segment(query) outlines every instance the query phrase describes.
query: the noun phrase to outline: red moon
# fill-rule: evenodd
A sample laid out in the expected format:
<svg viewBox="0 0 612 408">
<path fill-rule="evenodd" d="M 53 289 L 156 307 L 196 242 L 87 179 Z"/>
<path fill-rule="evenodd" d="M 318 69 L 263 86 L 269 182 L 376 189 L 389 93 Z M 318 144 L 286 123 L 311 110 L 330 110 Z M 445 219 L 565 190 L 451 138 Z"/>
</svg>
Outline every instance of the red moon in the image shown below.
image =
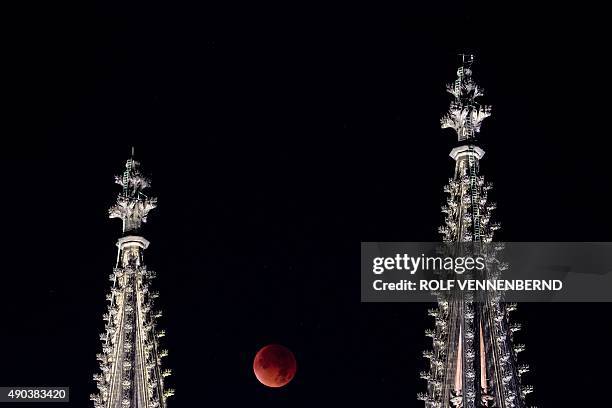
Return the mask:
<svg viewBox="0 0 612 408">
<path fill-rule="evenodd" d="M 281 387 L 289 383 L 295 375 L 297 367 L 296 361 L 292 352 L 287 348 L 281 345 L 272 344 L 266 346 L 259 350 L 255 356 L 253 364 L 253 368 L 256 378 L 264 385 L 275 388 Z"/>
</svg>

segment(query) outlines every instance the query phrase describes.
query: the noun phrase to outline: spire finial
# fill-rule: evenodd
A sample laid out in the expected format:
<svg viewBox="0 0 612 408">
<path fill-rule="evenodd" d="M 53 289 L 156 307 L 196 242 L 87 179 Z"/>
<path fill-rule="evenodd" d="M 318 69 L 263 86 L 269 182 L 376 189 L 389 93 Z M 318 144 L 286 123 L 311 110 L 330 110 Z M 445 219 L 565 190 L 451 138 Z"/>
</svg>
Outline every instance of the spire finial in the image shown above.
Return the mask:
<svg viewBox="0 0 612 408">
<path fill-rule="evenodd" d="M 122 192 L 118 195 L 116 204 L 109 211 L 110 218 L 119 218 L 123 220 L 123 233 L 138 231 L 142 223 L 146 222 L 146 218 L 149 211 L 156 207 L 156 198 L 145 195 L 142 191 L 150 187 L 150 180 L 141 173 L 139 162 L 133 159 L 134 151 L 134 147 L 132 147 L 132 157 L 126 161 L 125 169 L 122 175 L 115 176 L 115 182 L 122 187 Z"/>
<path fill-rule="evenodd" d="M 491 107 L 480 103 L 478 98 L 484 94 L 483 88 L 479 87 L 472 77 L 472 65 L 474 61 L 474 57 L 472 53 L 463 53 L 459 55 L 460 63 L 455 81 L 447 85 L 447 91 L 451 94 L 452 98 L 448 111 L 441 119 L 441 124 L 442 128 L 453 128 L 456 132 L 458 137 L 458 141 L 462 141 L 475 138 L 479 132 L 482 121 L 491 114 Z"/>
<path fill-rule="evenodd" d="M 461 65 L 469 65 L 473 63 L 474 61 L 474 54 L 466 51 L 467 52 L 463 52 L 459 53 L 459 56 L 461 60 Z"/>
</svg>

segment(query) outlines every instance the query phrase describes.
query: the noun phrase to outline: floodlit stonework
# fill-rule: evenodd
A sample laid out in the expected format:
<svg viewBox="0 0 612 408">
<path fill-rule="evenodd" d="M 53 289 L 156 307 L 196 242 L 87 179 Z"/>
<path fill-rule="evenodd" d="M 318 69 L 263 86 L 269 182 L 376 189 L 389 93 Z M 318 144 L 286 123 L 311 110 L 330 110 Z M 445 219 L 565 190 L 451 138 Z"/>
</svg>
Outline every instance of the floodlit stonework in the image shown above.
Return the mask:
<svg viewBox="0 0 612 408">
<path fill-rule="evenodd" d="M 94 375 L 99 392 L 91 396 L 95 408 L 167 408 L 166 399 L 175 392 L 165 387 L 164 378 L 170 375 L 170 369 L 162 369 L 162 360 L 167 354 L 167 350 L 161 349 L 158 339 L 164 336 L 165 332 L 157 327 L 156 321 L 162 314 L 154 309 L 154 299 L 159 295 L 151 290 L 150 283 L 155 276 L 154 272 L 147 269 L 144 263 L 144 252 L 150 243 L 138 233 L 150 210 L 156 208 L 156 198 L 149 197 L 143 192 L 150 184 L 149 180 L 141 174 L 139 162 L 135 161 L 132 156 L 126 163 L 125 170 L 121 176 L 116 176 L 116 183 L 122 187 L 115 204 L 109 211 L 109 217 L 122 219 L 123 225 L 123 235 L 117 242 L 118 251 L 116 266 L 110 276 L 111 289 L 106 298 L 108 302 L 108 311 L 104 314 L 105 330 L 100 336 L 102 343 L 102 352 L 96 356 L 100 362 L 100 373 Z"/>
<path fill-rule="evenodd" d="M 513 341 L 513 334 L 521 328 L 519 324 L 510 322 L 509 315 L 517 305 L 505 303 L 499 293 L 488 291 L 476 299 L 468 292 L 457 292 L 449 294 L 437 293 L 438 307 L 428 312 L 435 320 L 434 328 L 426 331 L 426 335 L 432 338 L 433 348 L 423 353 L 430 363 L 430 370 L 420 374 L 427 382 L 427 392 L 419 394 L 418 398 L 424 401 L 426 408 L 462 407 L 466 408 L 483 407 L 526 408 L 525 397 L 533 388 L 522 383 L 520 376 L 528 371 L 527 365 L 519 365 L 517 356 L 525 347 Z M 472 242 L 477 251 L 480 243 L 492 242 L 495 230 L 500 228 L 499 224 L 492 221 L 492 212 L 496 205 L 488 201 L 487 193 L 492 187 L 479 173 L 479 163 L 486 152 L 476 144 L 482 121 L 491 114 L 490 106 L 481 104 L 478 99 L 484 92 L 472 79 L 472 67 L 474 60 L 473 55 L 460 55 L 461 62 L 454 82 L 446 87 L 452 98 L 449 109 L 441 120 L 441 127 L 454 129 L 458 137 L 458 146 L 451 150 L 450 156 L 456 161 L 454 175 L 444 190 L 448 195 L 447 204 L 442 207 L 442 212 L 446 214 L 444 225 L 438 229 L 445 242 Z M 496 261 L 494 254 L 487 254 L 489 261 L 487 272 L 489 277 L 496 279 L 509 265 Z"/>
</svg>

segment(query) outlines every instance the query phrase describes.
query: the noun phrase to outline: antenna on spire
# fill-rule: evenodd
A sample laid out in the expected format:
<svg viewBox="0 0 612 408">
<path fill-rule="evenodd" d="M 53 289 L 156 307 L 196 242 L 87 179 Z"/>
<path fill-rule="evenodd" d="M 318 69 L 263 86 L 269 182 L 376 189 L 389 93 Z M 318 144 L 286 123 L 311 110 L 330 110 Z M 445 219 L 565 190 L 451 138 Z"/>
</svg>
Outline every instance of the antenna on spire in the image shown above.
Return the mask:
<svg viewBox="0 0 612 408">
<path fill-rule="evenodd" d="M 133 160 L 134 156 L 134 146 L 132 146 L 131 149 L 131 157 Z"/>
</svg>

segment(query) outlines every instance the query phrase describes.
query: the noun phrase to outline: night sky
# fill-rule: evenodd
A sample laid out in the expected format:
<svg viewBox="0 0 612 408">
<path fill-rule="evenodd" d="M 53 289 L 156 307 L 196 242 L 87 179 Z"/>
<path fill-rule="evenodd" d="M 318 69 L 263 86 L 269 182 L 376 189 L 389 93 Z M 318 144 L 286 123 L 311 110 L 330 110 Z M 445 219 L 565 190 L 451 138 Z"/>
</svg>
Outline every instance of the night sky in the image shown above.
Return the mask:
<svg viewBox="0 0 612 408">
<path fill-rule="evenodd" d="M 442 188 L 454 169 L 448 154 L 456 139 L 452 132 L 439 130 L 439 118 L 449 102 L 443 85 L 454 78 L 458 50 L 476 51 L 475 77 L 487 90 L 494 114 L 484 123 L 480 143 L 486 149 L 481 171 L 495 185 L 490 197 L 498 203 L 499 241 L 612 241 L 609 103 L 610 73 L 602 10 L 512 2 L 430 4 L 415 7 L 409 1 L 363 5 L 324 2 L 240 3 L 231 2 L 83 1 L 28 5 L 14 15 L 3 60 L 9 68 L 0 163 L 3 179 L 3 216 L 2 311 L 0 385 L 71 386 L 71 407 L 88 407 L 101 346 L 99 339 L 121 225 L 106 214 L 118 191 L 112 176 L 121 172 L 132 145 L 159 198 L 159 207 L 152 212 L 143 235 L 152 242 L 146 253 L 146 264 L 156 271 L 167 364 L 174 372 L 168 383 L 177 390 L 169 407 L 335 407 L 340 406 L 423 407 L 415 394 L 426 389 L 418 374 L 428 366 L 421 352 L 432 347 L 423 330 L 434 326 L 425 304 L 361 304 L 359 290 L 359 241 L 435 241 L 442 218 L 439 208 L 445 198 Z M 518 339 L 528 347 L 520 360 L 533 367 L 527 381 L 536 388 L 530 402 L 541 407 L 604 406 L 609 385 L 610 304 L 523 304 L 515 316 L 525 326 Z M 299 372 L 287 387 L 272 390 L 259 384 L 251 371 L 255 351 L 269 343 L 281 343 L 295 351 Z"/>
</svg>

